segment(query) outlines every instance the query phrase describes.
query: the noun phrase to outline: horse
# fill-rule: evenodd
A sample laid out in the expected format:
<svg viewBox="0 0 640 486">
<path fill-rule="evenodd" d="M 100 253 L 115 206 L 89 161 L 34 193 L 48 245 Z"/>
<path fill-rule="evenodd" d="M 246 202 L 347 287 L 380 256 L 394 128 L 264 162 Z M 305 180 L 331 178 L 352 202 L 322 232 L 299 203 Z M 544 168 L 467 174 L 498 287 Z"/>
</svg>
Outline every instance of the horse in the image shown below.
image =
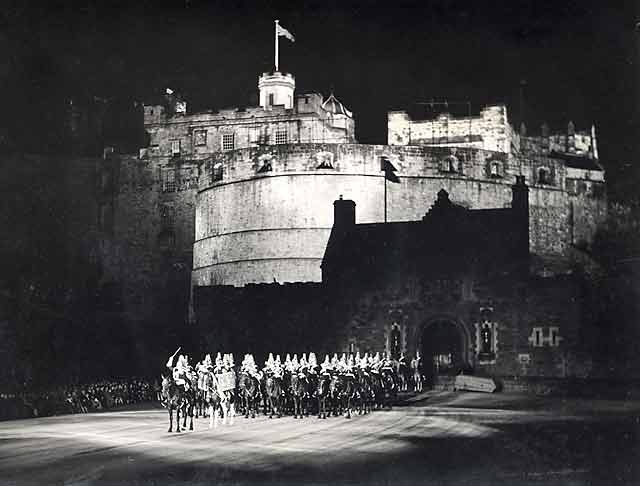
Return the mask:
<svg viewBox="0 0 640 486">
<path fill-rule="evenodd" d="M 383 367 L 380 372 L 380 380 L 382 388 L 383 408 L 386 404 L 391 408 L 393 403 L 397 397 L 397 387 L 395 377 L 392 369 L 387 367 Z"/>
<path fill-rule="evenodd" d="M 342 396 L 344 385 L 341 375 L 335 373 L 332 377 L 329 386 L 329 397 L 331 401 L 330 407 L 333 411 L 333 416 L 338 416 L 342 411 Z"/>
<path fill-rule="evenodd" d="M 265 386 L 270 408 L 270 413 L 269 418 L 273 418 L 274 410 L 279 418 L 282 416 L 283 392 L 282 387 L 281 378 L 276 376 L 271 375 L 267 376 Z"/>
<path fill-rule="evenodd" d="M 315 371 L 310 369 L 306 374 L 307 382 L 307 395 L 308 399 L 307 402 L 307 415 L 315 413 L 315 407 L 317 395 L 318 382 L 319 380 L 318 375 Z"/>
<path fill-rule="evenodd" d="M 186 416 L 190 415 L 190 430 L 193 430 L 193 402 L 190 398 L 190 393 L 185 391 L 183 387 L 179 385 L 170 377 L 162 376 L 162 390 L 161 394 L 162 400 L 162 404 L 168 409 L 170 424 L 168 432 L 173 432 L 173 413 L 175 409 L 176 421 L 176 432 L 180 432 L 180 412 L 182 411 L 184 418 L 183 428 L 186 428 Z"/>
<path fill-rule="evenodd" d="M 341 409 L 345 411 L 345 418 L 351 418 L 351 412 L 352 402 L 355 398 L 357 386 L 356 387 L 355 376 L 352 372 L 347 372 L 340 375 L 339 379 L 341 386 L 341 392 L 339 398 Z"/>
<path fill-rule="evenodd" d="M 235 393 L 236 383 L 236 376 L 235 371 L 231 369 L 216 376 L 216 380 L 221 380 L 221 376 L 229 373 L 233 375 L 232 380 L 226 382 L 231 387 L 221 392 L 221 407 L 223 414 L 223 423 L 225 425 L 228 417 L 231 425 L 233 425 L 235 414 L 235 405 L 236 397 Z"/>
<path fill-rule="evenodd" d="M 413 386 L 413 392 L 422 392 L 423 388 L 422 367 L 422 361 L 421 357 L 417 356 L 411 361 L 411 366 Z"/>
<path fill-rule="evenodd" d="M 308 395 L 308 386 L 309 384 L 306 375 L 302 372 L 295 372 L 291 374 L 290 385 L 290 393 L 292 397 L 294 405 L 294 419 L 296 419 L 299 413 L 300 418 L 304 418 L 305 414 L 308 413 L 306 402 Z"/>
<path fill-rule="evenodd" d="M 398 362 L 397 367 L 397 374 L 399 378 L 400 384 L 399 389 L 404 392 L 408 391 L 408 386 L 410 379 L 410 371 L 405 360 L 401 358 Z"/>
<path fill-rule="evenodd" d="M 209 371 L 201 371 L 199 374 L 199 394 L 202 406 L 206 406 L 209 411 L 209 428 L 217 428 L 219 417 L 221 410 L 224 416 L 224 423 L 226 423 L 227 414 L 223 405 L 224 397 L 219 391 L 217 381 L 214 374 Z"/>
<path fill-rule="evenodd" d="M 316 394 L 318 401 L 318 419 L 322 418 L 323 419 L 327 419 L 326 406 L 326 402 L 329 395 L 329 391 L 331 380 L 331 375 L 327 372 L 322 372 L 318 378 L 316 390 Z"/>
<path fill-rule="evenodd" d="M 375 396 L 373 392 L 371 381 L 371 376 L 363 369 L 359 368 L 357 372 L 357 386 L 358 412 L 360 415 L 369 413 L 372 409 Z"/>
<path fill-rule="evenodd" d="M 259 381 L 248 373 L 243 371 L 240 375 L 239 382 L 239 386 L 240 398 L 243 405 L 245 418 L 249 418 L 250 413 L 251 417 L 255 419 L 261 397 L 260 385 Z"/>
</svg>

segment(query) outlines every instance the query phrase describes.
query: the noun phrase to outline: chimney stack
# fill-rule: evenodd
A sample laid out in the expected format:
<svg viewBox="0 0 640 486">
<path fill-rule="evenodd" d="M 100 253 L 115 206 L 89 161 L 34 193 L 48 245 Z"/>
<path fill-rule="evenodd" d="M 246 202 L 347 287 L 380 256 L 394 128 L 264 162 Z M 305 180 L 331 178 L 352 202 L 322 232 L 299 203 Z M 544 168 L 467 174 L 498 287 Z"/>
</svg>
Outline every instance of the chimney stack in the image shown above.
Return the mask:
<svg viewBox="0 0 640 486">
<path fill-rule="evenodd" d="M 355 225 L 355 211 L 356 203 L 352 200 L 344 200 L 342 195 L 340 195 L 339 200 L 334 200 L 334 227 L 345 230 Z"/>
</svg>

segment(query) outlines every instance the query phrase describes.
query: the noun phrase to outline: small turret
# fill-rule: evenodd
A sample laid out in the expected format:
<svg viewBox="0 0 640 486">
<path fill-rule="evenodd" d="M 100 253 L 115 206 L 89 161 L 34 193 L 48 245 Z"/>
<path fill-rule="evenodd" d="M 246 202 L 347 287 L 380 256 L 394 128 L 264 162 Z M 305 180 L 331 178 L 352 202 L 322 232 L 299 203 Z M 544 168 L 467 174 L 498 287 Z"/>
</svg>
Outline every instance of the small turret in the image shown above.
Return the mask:
<svg viewBox="0 0 640 486">
<path fill-rule="evenodd" d="M 270 73 L 263 73 L 259 78 L 258 83 L 258 87 L 260 95 L 260 106 L 266 110 L 271 110 L 273 106 L 283 106 L 287 109 L 293 109 L 295 85 L 295 78 L 289 73 L 274 72 Z"/>
</svg>

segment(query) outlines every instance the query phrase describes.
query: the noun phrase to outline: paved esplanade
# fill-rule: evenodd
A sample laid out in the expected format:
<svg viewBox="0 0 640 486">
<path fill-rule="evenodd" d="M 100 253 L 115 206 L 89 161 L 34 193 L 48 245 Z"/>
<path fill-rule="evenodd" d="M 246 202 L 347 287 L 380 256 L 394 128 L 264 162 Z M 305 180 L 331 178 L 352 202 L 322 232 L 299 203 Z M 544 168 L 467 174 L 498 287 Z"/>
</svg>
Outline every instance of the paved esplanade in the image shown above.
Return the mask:
<svg viewBox="0 0 640 486">
<path fill-rule="evenodd" d="M 302 484 L 603 484 L 638 484 L 640 458 L 637 402 L 622 402 L 538 400 L 506 395 L 440 394 L 411 405 L 348 419 L 340 418 L 295 420 L 290 417 L 271 420 L 262 416 L 254 420 L 237 417 L 235 424 L 208 430 L 208 420 L 197 419 L 194 431 L 168 434 L 166 411 L 159 409 L 62 416 L 0 423 L 0 484 Z"/>
</svg>

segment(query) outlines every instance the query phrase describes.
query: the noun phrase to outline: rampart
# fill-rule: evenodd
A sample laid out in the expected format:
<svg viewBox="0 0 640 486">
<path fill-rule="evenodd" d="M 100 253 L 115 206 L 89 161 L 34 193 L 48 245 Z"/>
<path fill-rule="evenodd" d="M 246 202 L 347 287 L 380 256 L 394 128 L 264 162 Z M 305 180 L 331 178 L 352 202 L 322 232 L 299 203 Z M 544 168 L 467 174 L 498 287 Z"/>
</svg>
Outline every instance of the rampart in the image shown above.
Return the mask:
<svg viewBox="0 0 640 486">
<path fill-rule="evenodd" d="M 540 156 L 524 157 L 473 148 L 456 148 L 346 144 L 296 144 L 260 147 L 216 154 L 204 162 L 200 170 L 199 190 L 196 202 L 192 282 L 196 285 L 243 285 L 247 283 L 321 281 L 320 265 L 333 222 L 332 203 L 341 195 L 356 202 L 358 223 L 383 222 L 385 209 L 385 180 L 380 169 L 380 157 L 387 157 L 397 169 L 400 184 L 386 183 L 387 221 L 412 221 L 422 217 L 440 189 L 446 189 L 455 203 L 474 209 L 509 207 L 511 200 L 511 187 L 517 175 L 523 174 L 530 187 L 530 248 L 532 253 L 557 260 L 566 259 L 568 246 L 574 243 L 577 235 L 588 240 L 605 214 L 604 191 L 580 196 L 580 209 L 576 212 L 576 196 L 566 191 L 567 166 L 564 160 Z"/>
</svg>

